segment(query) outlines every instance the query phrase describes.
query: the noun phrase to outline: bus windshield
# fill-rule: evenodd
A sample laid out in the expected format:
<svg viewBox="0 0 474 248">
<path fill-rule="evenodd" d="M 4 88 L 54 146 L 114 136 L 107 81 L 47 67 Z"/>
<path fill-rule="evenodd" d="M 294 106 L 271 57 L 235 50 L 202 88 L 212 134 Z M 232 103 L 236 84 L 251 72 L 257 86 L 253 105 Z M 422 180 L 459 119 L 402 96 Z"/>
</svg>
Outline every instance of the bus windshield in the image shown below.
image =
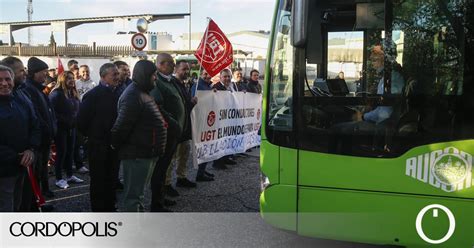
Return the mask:
<svg viewBox="0 0 474 248">
<path fill-rule="evenodd" d="M 440 142 L 474 139 L 474 126 L 472 117 L 474 86 L 472 82 L 472 47 L 472 5 L 471 1 L 447 0 L 362 1 L 328 1 L 309 1 L 308 30 L 308 39 L 304 48 L 292 48 L 287 38 L 291 23 L 291 18 L 303 18 L 291 16 L 290 4 L 281 3 L 273 45 L 268 114 L 268 128 L 270 132 L 287 131 L 295 132 L 298 138 L 297 146 L 302 149 L 328 153 L 367 157 L 398 157 L 413 147 Z M 304 55 L 304 59 L 292 57 L 293 52 Z"/>
</svg>

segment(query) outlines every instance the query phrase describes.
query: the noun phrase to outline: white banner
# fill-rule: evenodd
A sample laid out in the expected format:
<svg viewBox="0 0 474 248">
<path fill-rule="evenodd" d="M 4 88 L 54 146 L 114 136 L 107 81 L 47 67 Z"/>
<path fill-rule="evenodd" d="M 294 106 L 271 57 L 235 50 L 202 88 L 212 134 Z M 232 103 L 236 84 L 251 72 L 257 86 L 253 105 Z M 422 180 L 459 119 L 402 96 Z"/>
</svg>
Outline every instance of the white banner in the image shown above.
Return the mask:
<svg viewBox="0 0 474 248">
<path fill-rule="evenodd" d="M 196 158 L 198 164 L 215 160 L 227 155 L 245 152 L 248 149 L 260 145 L 260 136 L 258 133 L 261 123 L 262 103 L 262 95 L 251 93 L 223 91 L 197 91 L 198 103 L 191 112 L 192 132 L 194 147 L 194 158 Z"/>
</svg>

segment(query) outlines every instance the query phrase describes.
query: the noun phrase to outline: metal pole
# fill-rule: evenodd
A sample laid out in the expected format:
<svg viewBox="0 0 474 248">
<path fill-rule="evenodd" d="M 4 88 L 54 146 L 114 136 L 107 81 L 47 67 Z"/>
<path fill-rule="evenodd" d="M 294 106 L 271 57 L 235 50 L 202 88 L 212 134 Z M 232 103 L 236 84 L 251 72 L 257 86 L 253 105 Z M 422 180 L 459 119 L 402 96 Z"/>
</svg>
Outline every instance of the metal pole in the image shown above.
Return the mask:
<svg viewBox="0 0 474 248">
<path fill-rule="evenodd" d="M 199 64 L 200 64 L 199 71 L 199 75 L 201 75 L 202 65 L 203 60 L 205 55 L 206 49 L 205 49 L 206 47 L 208 35 L 209 24 L 211 19 L 210 17 L 207 17 L 207 25 L 204 37 L 203 51 L 201 60 Z M 197 94 L 199 83 L 199 78 L 198 81 L 196 85 L 196 94 Z"/>
<path fill-rule="evenodd" d="M 189 35 L 188 40 L 189 44 L 188 45 L 188 50 L 191 50 L 191 27 L 192 23 L 191 6 L 192 8 L 191 0 L 189 0 Z"/>
</svg>

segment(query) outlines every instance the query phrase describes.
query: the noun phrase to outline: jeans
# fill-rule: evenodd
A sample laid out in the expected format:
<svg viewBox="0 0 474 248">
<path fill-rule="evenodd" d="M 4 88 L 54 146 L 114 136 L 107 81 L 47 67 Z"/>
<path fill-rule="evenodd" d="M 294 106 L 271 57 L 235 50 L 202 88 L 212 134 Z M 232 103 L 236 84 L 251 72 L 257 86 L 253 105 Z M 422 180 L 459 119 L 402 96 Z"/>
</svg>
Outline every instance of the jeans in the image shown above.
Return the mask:
<svg viewBox="0 0 474 248">
<path fill-rule="evenodd" d="M 66 171 L 67 179 L 73 175 L 72 168 L 74 148 L 75 138 L 75 129 L 59 128 L 55 139 L 56 151 L 55 172 L 56 180 L 58 181 L 62 179 L 62 170 L 64 169 Z"/>
</svg>

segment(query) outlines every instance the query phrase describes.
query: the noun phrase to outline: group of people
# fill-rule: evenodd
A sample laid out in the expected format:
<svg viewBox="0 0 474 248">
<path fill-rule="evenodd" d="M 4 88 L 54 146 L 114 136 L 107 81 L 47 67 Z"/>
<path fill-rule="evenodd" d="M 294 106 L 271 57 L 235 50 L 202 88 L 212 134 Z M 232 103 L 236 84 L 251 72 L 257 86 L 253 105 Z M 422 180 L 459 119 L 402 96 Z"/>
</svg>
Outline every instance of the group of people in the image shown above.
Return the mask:
<svg viewBox="0 0 474 248">
<path fill-rule="evenodd" d="M 154 212 L 171 211 L 167 208 L 177 203 L 169 198 L 180 194 L 172 185 L 173 164 L 176 164 L 177 187 L 196 187 L 196 183 L 188 179 L 187 167 L 191 146 L 191 110 L 198 102 L 196 90 L 216 90 L 243 91 L 260 94 L 262 90 L 258 82 L 259 72 L 252 69 L 249 82 L 243 79 L 241 69 L 224 69 L 219 76 L 220 81 L 212 84 L 210 75 L 203 70 L 197 83 L 192 83 L 189 64 L 184 61 L 175 61 L 170 54 L 162 53 L 157 56 L 156 63 L 146 60 L 140 60 L 134 66 L 132 75 L 127 63 L 120 61 L 104 64 L 99 68 L 100 82 L 91 81 L 89 67 L 74 60 L 69 61 L 67 70 L 58 75 L 43 61 L 35 57 L 30 57 L 26 69 L 20 59 L 13 57 L 2 59 L 0 68 L 0 211 L 36 211 L 37 207 L 28 177 L 27 168 L 33 170 L 44 195 L 54 197 L 48 182 L 48 163 L 53 143 L 56 151 L 54 165 L 57 188 L 65 189 L 72 183 L 83 183 L 82 179 L 75 175 L 72 167 L 75 163 L 77 173 L 90 173 L 90 198 L 91 210 L 95 212 L 116 212 L 119 205 L 122 212 L 144 211 L 144 190 L 147 185 L 151 185 L 152 196 L 150 210 Z M 206 164 L 200 164 L 195 182 L 214 181 L 214 175 L 206 170 Z M 213 162 L 216 169 L 225 169 L 227 164 L 236 164 L 230 155 Z M 117 205 L 116 190 L 122 190 L 122 203 Z M 89 169 L 84 164 L 84 158 L 82 150 L 86 153 Z M 52 210 L 52 206 L 42 205 L 42 211 Z M 119 168 L 123 173 L 123 185 L 119 179 Z"/>
</svg>

